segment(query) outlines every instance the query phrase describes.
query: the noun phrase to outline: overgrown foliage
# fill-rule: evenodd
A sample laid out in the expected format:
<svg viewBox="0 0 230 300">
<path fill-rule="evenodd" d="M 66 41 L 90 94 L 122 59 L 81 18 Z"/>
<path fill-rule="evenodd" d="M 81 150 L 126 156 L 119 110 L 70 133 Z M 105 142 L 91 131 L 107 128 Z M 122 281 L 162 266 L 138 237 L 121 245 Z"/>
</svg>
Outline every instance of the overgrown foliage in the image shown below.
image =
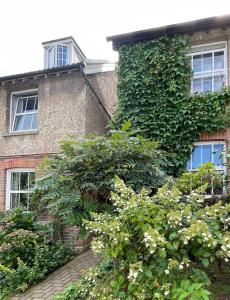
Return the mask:
<svg viewBox="0 0 230 300">
<path fill-rule="evenodd" d="M 205 131 L 210 132 L 225 128 L 228 117 L 225 110 L 226 106 L 230 98 L 230 93 L 229 89 L 223 89 L 217 93 L 212 93 L 189 95 L 189 89 L 191 77 L 191 70 L 189 57 L 185 55 L 188 48 L 187 36 L 163 36 L 151 41 L 135 44 L 131 46 L 122 46 L 119 52 L 118 75 L 118 96 L 119 100 L 118 109 L 113 120 L 111 128 L 119 128 L 125 121 L 130 120 L 134 129 L 139 130 L 143 136 L 160 142 L 162 149 L 171 154 L 172 163 L 168 167 L 168 174 L 178 175 L 184 168 L 193 144 L 198 138 L 201 132 Z"/>
<path fill-rule="evenodd" d="M 210 280 L 207 273 L 207 268 L 210 264 L 221 263 L 228 264 L 230 257 L 230 237 L 229 233 L 230 209 L 230 204 L 225 204 L 219 201 L 212 205 L 205 205 L 205 185 L 187 195 L 183 195 L 175 186 L 173 182 L 169 182 L 161 188 L 154 196 L 150 197 L 145 188 L 138 194 L 124 184 L 122 180 L 116 179 L 116 191 L 111 195 L 119 215 L 112 216 L 108 214 L 94 214 L 93 221 L 86 221 L 86 227 L 96 235 L 91 246 L 96 253 L 101 253 L 114 262 L 104 276 L 95 271 L 87 276 L 84 284 L 79 284 L 77 290 L 72 287 L 72 293 L 78 293 L 78 299 L 159 299 L 184 299 L 205 300 L 209 299 L 210 292 L 206 289 L 210 287 Z M 59 299 L 71 299 L 71 290 L 67 296 Z"/>
<path fill-rule="evenodd" d="M 103 211 L 111 208 L 109 201 L 109 195 L 114 187 L 114 178 L 116 174 L 120 177 L 137 191 L 143 186 L 153 190 L 162 185 L 165 179 L 165 174 L 159 169 L 164 163 L 164 156 L 160 150 L 159 152 L 157 143 L 150 141 L 139 136 L 135 137 L 133 132 L 129 131 L 130 123 L 125 123 L 121 131 L 114 131 L 108 136 L 98 136 L 86 137 L 80 140 L 74 139 L 65 140 L 61 144 L 61 154 L 47 161 L 46 172 L 48 175 L 38 182 L 34 197 L 34 204 L 35 210 L 39 202 L 41 207 L 49 206 L 51 213 L 64 223 L 75 225 L 81 225 L 82 218 L 88 219 L 91 211 Z"/>
<path fill-rule="evenodd" d="M 65 245 L 60 242 L 48 241 L 46 239 L 49 230 L 43 225 L 39 225 L 35 220 L 35 215 L 32 213 L 24 212 L 19 209 L 17 209 L 2 215 L 0 219 L 0 299 L 5 299 L 11 293 L 25 290 L 29 285 L 43 278 L 48 273 L 54 270 L 68 261 L 72 258 L 74 253 L 69 245 Z"/>
</svg>

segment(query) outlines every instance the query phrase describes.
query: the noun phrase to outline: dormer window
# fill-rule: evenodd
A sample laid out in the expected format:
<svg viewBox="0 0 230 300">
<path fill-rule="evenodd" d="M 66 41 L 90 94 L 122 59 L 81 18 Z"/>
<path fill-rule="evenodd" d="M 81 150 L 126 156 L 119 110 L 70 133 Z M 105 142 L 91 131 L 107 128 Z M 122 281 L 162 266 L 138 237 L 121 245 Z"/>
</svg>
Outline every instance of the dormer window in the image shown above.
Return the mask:
<svg viewBox="0 0 230 300">
<path fill-rule="evenodd" d="M 49 68 L 62 67 L 71 64 L 78 63 L 85 60 L 85 56 L 84 54 L 79 47 L 76 42 L 72 37 L 66 37 L 68 38 L 64 38 L 50 41 L 46 42 L 43 43 L 44 51 L 44 66 L 45 68 Z"/>
<path fill-rule="evenodd" d="M 57 45 L 57 66 L 64 66 L 68 64 L 68 58 L 69 54 L 68 47 L 67 45 Z"/>
</svg>

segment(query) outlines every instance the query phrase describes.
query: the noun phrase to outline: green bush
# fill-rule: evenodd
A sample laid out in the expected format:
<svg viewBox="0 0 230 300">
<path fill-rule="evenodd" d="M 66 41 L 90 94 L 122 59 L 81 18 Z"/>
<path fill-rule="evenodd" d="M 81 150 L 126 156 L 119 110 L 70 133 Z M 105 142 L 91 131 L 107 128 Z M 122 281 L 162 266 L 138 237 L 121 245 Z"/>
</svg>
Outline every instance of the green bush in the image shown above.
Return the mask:
<svg viewBox="0 0 230 300">
<path fill-rule="evenodd" d="M 25 290 L 29 285 L 43 278 L 48 273 L 69 261 L 73 257 L 74 252 L 69 245 L 65 245 L 58 241 L 47 241 L 47 236 L 48 230 L 44 225 L 40 225 L 36 222 L 34 213 L 23 212 L 22 210 L 17 209 L 1 215 L 0 224 L 0 299 L 4 299 L 8 295 L 14 292 Z"/>
<path fill-rule="evenodd" d="M 97 253 L 102 253 L 113 261 L 111 270 L 100 278 L 94 278 L 94 287 L 89 289 L 86 299 L 187 299 L 209 299 L 209 293 L 206 289 L 210 283 L 207 272 L 208 265 L 219 261 L 227 264 L 230 258 L 230 236 L 229 232 L 230 204 L 223 204 L 221 200 L 212 205 L 205 205 L 204 186 L 186 196 L 185 196 L 170 182 L 161 188 L 154 196 L 150 197 L 148 193 L 144 188 L 138 195 L 131 189 L 124 185 L 123 181 L 116 179 L 116 192 L 111 195 L 119 215 L 99 214 L 94 214 L 93 221 L 85 221 L 87 228 L 96 235 L 92 243 L 93 250 Z M 181 298 L 177 298 L 180 290 L 184 290 Z"/>
<path fill-rule="evenodd" d="M 130 123 L 125 123 L 121 131 L 113 131 L 107 136 L 97 136 L 87 137 L 80 139 L 67 139 L 61 143 L 61 154 L 47 161 L 45 167 L 46 176 L 37 183 L 36 189 L 33 201 L 35 210 L 38 205 L 42 209 L 48 205 L 51 213 L 64 224 L 77 225 L 81 225 L 83 218 L 88 219 L 91 211 L 101 212 L 99 211 L 111 210 L 111 204 L 108 196 L 114 187 L 114 178 L 116 174 L 136 190 L 138 191 L 143 186 L 149 189 L 155 189 L 163 184 L 165 177 L 164 173 L 160 170 L 165 161 L 163 154 L 158 149 L 157 143 L 143 138 L 130 131 Z"/>
</svg>

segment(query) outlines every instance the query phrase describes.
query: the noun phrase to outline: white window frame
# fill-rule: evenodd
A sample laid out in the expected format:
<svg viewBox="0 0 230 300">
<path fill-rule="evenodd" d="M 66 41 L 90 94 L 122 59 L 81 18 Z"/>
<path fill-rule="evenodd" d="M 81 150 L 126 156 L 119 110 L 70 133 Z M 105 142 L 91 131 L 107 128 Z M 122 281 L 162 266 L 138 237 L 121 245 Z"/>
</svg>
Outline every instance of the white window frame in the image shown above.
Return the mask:
<svg viewBox="0 0 230 300">
<path fill-rule="evenodd" d="M 30 94 L 37 94 L 37 106 L 38 104 L 38 89 L 29 89 L 31 90 L 26 90 L 13 92 L 11 93 L 10 106 L 10 115 L 9 132 L 11 133 L 30 132 L 37 131 L 38 129 L 39 128 L 34 129 L 22 130 L 14 130 L 14 126 L 16 117 L 16 115 L 21 115 L 38 114 L 38 108 L 36 112 L 32 111 L 34 112 L 17 113 L 16 111 L 18 104 L 19 99 L 26 98 L 30 96 Z M 13 111 L 13 107 L 15 107 L 15 111 Z M 21 94 L 21 98 L 20 96 Z"/>
<path fill-rule="evenodd" d="M 191 47 L 191 50 L 204 47 L 205 48 L 210 47 L 210 49 L 208 50 L 201 50 L 188 53 L 187 55 L 191 57 L 191 68 L 193 68 L 193 56 L 197 55 L 201 55 L 209 53 L 212 53 L 212 64 L 214 67 L 214 53 L 217 52 L 223 51 L 224 53 L 224 71 L 220 70 L 216 70 L 211 72 L 207 71 L 207 75 L 204 74 L 204 72 L 200 72 L 200 76 L 199 74 L 194 76 L 194 73 L 191 81 L 190 93 L 193 94 L 193 79 L 199 78 L 212 77 L 212 91 L 213 93 L 214 83 L 214 76 L 217 75 L 224 75 L 224 85 L 227 86 L 228 84 L 228 78 L 227 51 L 227 44 L 226 40 L 221 42 L 205 44 L 194 46 Z M 213 45 L 214 46 L 223 45 L 223 44 L 226 46 L 218 48 L 211 49 Z"/>
<path fill-rule="evenodd" d="M 203 142 L 201 141 L 193 144 L 193 147 L 201 145 L 212 145 L 212 150 L 213 150 L 213 145 L 220 144 L 224 145 L 223 146 L 223 153 L 226 153 L 226 143 L 223 141 L 207 141 Z M 227 174 L 226 156 L 227 155 L 223 155 L 223 167 L 220 167 L 216 166 L 216 171 L 223 172 L 223 176 Z M 199 170 L 197 169 L 193 169 L 191 168 L 192 164 L 192 152 L 191 150 L 190 158 L 191 164 L 189 169 L 186 168 L 187 172 L 196 172 Z M 226 195 L 227 191 L 226 187 L 224 185 L 223 190 L 223 195 Z M 202 165 L 202 147 L 201 150 L 201 164 L 199 165 Z M 213 162 L 213 153 L 214 151 L 212 151 L 212 160 Z M 212 189 L 213 191 L 213 186 Z M 213 192 L 212 193 L 213 195 Z"/>
<path fill-rule="evenodd" d="M 18 193 L 18 191 L 11 191 L 11 183 L 12 173 L 35 173 L 35 169 L 31 168 L 12 168 L 14 169 L 9 169 L 7 170 L 6 183 L 6 201 L 5 208 L 6 210 L 10 210 L 11 208 L 11 201 L 10 197 L 12 193 Z M 22 193 L 31 193 L 31 189 L 29 192 L 28 190 L 24 191 L 22 189 Z"/>
<path fill-rule="evenodd" d="M 56 52 L 56 57 L 55 62 L 56 60 L 56 66 L 58 67 L 62 67 L 66 65 L 60 66 L 58 66 L 58 46 L 62 46 L 67 47 L 67 62 L 66 66 L 67 65 L 69 64 L 70 54 L 70 49 L 68 44 L 63 44 L 59 43 L 61 44 L 56 44 L 55 48 Z"/>
</svg>

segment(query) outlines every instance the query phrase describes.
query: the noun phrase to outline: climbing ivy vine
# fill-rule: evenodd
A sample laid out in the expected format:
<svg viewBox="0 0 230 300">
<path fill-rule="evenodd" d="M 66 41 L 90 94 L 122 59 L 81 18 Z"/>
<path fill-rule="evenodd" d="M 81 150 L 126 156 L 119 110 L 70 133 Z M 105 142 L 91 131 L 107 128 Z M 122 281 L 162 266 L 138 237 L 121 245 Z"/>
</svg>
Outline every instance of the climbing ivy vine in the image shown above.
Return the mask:
<svg viewBox="0 0 230 300">
<path fill-rule="evenodd" d="M 189 57 L 185 54 L 188 48 L 188 38 L 185 36 L 163 36 L 159 38 L 151 41 L 121 47 L 119 52 L 118 77 L 118 94 L 119 102 L 117 111 L 111 123 L 111 128 L 119 128 L 125 121 L 130 120 L 134 129 L 140 130 L 141 134 L 148 138 L 159 141 L 163 150 L 169 153 L 171 163 L 168 169 L 168 174 L 178 175 L 184 168 L 192 148 L 192 144 L 198 139 L 200 134 L 204 131 L 211 132 L 219 129 L 223 129 L 227 126 L 228 118 L 226 111 L 226 105 L 230 98 L 230 90 L 226 88 L 217 93 L 210 93 L 190 95 L 189 92 L 190 81 L 192 76 Z"/>
</svg>

